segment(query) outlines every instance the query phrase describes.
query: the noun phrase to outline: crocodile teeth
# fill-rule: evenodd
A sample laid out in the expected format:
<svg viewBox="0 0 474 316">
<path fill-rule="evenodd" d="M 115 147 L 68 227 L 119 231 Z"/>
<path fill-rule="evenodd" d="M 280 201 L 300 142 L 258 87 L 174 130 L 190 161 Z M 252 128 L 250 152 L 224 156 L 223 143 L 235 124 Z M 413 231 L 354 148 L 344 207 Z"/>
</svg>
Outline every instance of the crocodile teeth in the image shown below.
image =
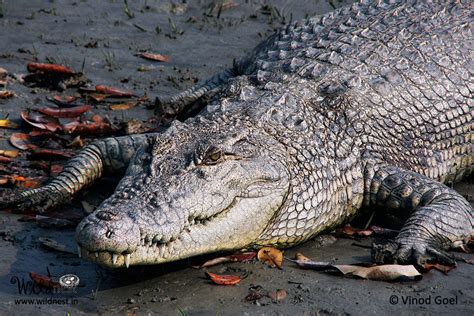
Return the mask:
<svg viewBox="0 0 474 316">
<path fill-rule="evenodd" d="M 113 254 L 112 257 L 112 261 L 114 265 L 117 263 L 118 255 L 119 254 Z"/>
<path fill-rule="evenodd" d="M 125 265 L 128 269 L 130 263 L 130 259 L 131 255 L 130 254 L 126 254 L 125 257 Z"/>
<path fill-rule="evenodd" d="M 80 258 L 82 258 L 81 247 L 79 245 L 77 246 L 78 256 Z"/>
</svg>

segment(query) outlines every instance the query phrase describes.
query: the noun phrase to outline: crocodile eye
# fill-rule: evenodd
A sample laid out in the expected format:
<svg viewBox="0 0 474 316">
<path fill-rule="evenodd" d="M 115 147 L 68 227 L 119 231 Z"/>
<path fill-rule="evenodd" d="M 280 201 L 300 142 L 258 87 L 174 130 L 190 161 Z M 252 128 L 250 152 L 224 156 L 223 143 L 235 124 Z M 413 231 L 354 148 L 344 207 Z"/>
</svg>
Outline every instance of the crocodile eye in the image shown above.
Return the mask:
<svg viewBox="0 0 474 316">
<path fill-rule="evenodd" d="M 221 161 L 224 155 L 223 154 L 221 150 L 215 147 L 211 147 L 206 154 L 203 162 L 208 165 L 209 165 L 215 164 Z"/>
</svg>

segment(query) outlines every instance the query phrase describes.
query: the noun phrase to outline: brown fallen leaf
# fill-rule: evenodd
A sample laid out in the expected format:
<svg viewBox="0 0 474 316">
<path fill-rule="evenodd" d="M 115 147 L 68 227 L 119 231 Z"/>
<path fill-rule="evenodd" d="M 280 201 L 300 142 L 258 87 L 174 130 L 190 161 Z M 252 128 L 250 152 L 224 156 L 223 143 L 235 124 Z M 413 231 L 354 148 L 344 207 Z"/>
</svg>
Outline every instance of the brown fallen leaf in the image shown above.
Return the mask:
<svg viewBox="0 0 474 316">
<path fill-rule="evenodd" d="M 434 269 L 439 271 L 446 275 L 452 270 L 457 267 L 455 266 L 450 266 L 444 265 L 437 263 L 425 263 L 423 266 L 423 268 L 427 271 Z"/>
<path fill-rule="evenodd" d="M 358 277 L 371 280 L 392 281 L 404 277 L 413 278 L 416 280 L 422 279 L 422 275 L 418 271 L 413 265 L 399 265 L 395 264 L 381 265 L 368 267 L 357 265 L 333 265 L 327 262 L 303 261 L 296 260 L 295 262 L 299 266 L 306 269 L 312 269 L 317 271 L 334 272 L 343 275 L 357 276 Z"/>
<path fill-rule="evenodd" d="M 215 284 L 222 285 L 233 285 L 237 284 L 243 279 L 239 276 L 229 275 L 220 275 L 216 274 L 206 271 L 205 273 Z"/>
<path fill-rule="evenodd" d="M 50 176 L 55 176 L 59 174 L 63 169 L 63 166 L 57 164 L 53 164 L 52 166 L 51 164 L 50 171 Z"/>
<path fill-rule="evenodd" d="M 200 266 L 196 266 L 196 268 L 204 268 L 224 263 L 229 262 L 247 262 L 252 260 L 256 257 L 257 253 L 255 252 L 244 252 L 246 253 L 232 255 L 221 257 L 215 258 L 207 261 L 201 265 Z"/>
<path fill-rule="evenodd" d="M 50 131 L 55 132 L 61 129 L 61 126 L 59 121 L 55 118 L 41 114 L 32 112 L 23 111 L 20 115 L 23 120 L 29 124 L 37 128 Z"/>
<path fill-rule="evenodd" d="M 2 119 L 1 121 L 0 119 L 0 128 L 4 128 L 15 129 L 19 128 L 19 125 L 11 121 L 6 119 Z"/>
<path fill-rule="evenodd" d="M 161 62 L 168 62 L 172 59 L 168 56 L 159 54 L 151 53 L 142 53 L 137 55 L 139 56 L 139 57 L 150 60 Z"/>
<path fill-rule="evenodd" d="M 277 267 L 279 270 L 282 267 L 283 255 L 282 251 L 272 247 L 262 247 L 258 252 L 257 256 L 258 260 L 262 262 L 267 264 L 272 267 Z"/>
<path fill-rule="evenodd" d="M 119 88 L 110 87 L 102 85 L 97 85 L 95 88 L 96 92 L 109 95 L 116 97 L 133 97 L 136 95 L 131 92 L 126 91 L 118 89 Z"/>
<path fill-rule="evenodd" d="M 29 135 L 24 133 L 13 133 L 10 137 L 10 143 L 15 147 L 22 150 L 31 150 L 36 149 L 39 147 L 37 145 L 33 144 L 32 145 L 31 139 Z"/>
<path fill-rule="evenodd" d="M 2 90 L 4 91 L 0 91 L 0 99 L 7 99 L 15 96 L 16 95 L 12 92 L 7 90 Z"/>
<path fill-rule="evenodd" d="M 11 158 L 16 158 L 18 155 L 20 153 L 16 150 L 0 150 L 0 155 Z"/>
<path fill-rule="evenodd" d="M 81 116 L 83 114 L 88 111 L 92 108 L 90 105 L 79 105 L 79 106 L 64 108 L 55 108 L 47 107 L 36 109 L 33 110 L 49 116 L 56 118 L 73 118 Z"/>
<path fill-rule="evenodd" d="M 59 288 L 61 287 L 60 283 L 51 277 L 43 275 L 38 274 L 34 272 L 30 272 L 29 274 L 31 279 L 37 284 L 42 287 L 49 288 Z"/>
<path fill-rule="evenodd" d="M 36 63 L 27 63 L 27 68 L 29 72 L 36 72 L 53 73 L 69 75 L 72 75 L 76 73 L 71 69 L 65 66 L 60 65 L 56 64 Z"/>
<path fill-rule="evenodd" d="M 136 102 L 127 102 L 129 103 L 114 104 L 110 105 L 109 109 L 115 111 L 122 110 L 128 110 L 136 106 Z"/>
<path fill-rule="evenodd" d="M 305 256 L 301 253 L 299 253 L 299 252 L 295 254 L 295 259 L 299 261 L 312 261 L 311 259 Z"/>
<path fill-rule="evenodd" d="M 373 231 L 370 229 L 364 229 L 366 230 L 354 228 L 349 224 L 346 225 L 338 229 L 337 228 L 336 233 L 343 236 L 350 236 L 348 237 L 355 236 L 369 236 L 373 234 Z"/>
<path fill-rule="evenodd" d="M 283 289 L 278 289 L 277 291 L 273 292 L 269 292 L 268 295 L 273 301 L 278 301 L 276 302 L 283 301 L 287 296 L 287 292 Z"/>
<path fill-rule="evenodd" d="M 76 136 L 71 142 L 66 145 L 69 148 L 82 148 L 84 147 L 84 143 L 83 139 L 79 136 Z"/>
</svg>

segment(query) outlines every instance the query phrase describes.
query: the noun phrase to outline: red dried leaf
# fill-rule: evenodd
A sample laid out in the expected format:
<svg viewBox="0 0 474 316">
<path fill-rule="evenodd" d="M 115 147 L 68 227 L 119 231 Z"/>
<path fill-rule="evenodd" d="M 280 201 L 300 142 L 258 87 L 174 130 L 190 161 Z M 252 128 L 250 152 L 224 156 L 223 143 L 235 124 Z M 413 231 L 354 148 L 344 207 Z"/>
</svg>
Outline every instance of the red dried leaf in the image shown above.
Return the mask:
<svg viewBox="0 0 474 316">
<path fill-rule="evenodd" d="M 49 288 L 60 288 L 61 286 L 59 283 L 59 282 L 48 276 L 38 274 L 34 272 L 30 272 L 29 274 L 31 279 L 37 284 L 42 287 Z"/>
<path fill-rule="evenodd" d="M 161 62 L 168 62 L 172 59 L 168 56 L 159 54 L 149 53 L 142 53 L 138 55 L 139 57 L 150 60 Z"/>
<path fill-rule="evenodd" d="M 77 135 L 102 135 L 111 134 L 117 132 L 119 129 L 115 127 L 108 123 L 102 122 L 101 123 L 93 122 L 82 123 L 78 122 L 71 122 L 63 125 L 63 130 L 67 133 Z"/>
<path fill-rule="evenodd" d="M 239 276 L 229 275 L 220 275 L 209 272 L 206 271 L 205 273 L 215 284 L 222 285 L 233 285 L 237 284 L 243 279 Z"/>
<path fill-rule="evenodd" d="M 456 266 L 450 266 L 444 265 L 437 263 L 431 264 L 433 263 L 425 263 L 423 266 L 423 268 L 427 271 L 429 271 L 433 269 L 437 270 L 447 275 L 449 271 L 453 270 Z"/>
<path fill-rule="evenodd" d="M 365 229 L 365 230 L 354 228 L 349 224 L 337 229 L 336 232 L 341 235 L 344 236 L 369 236 L 373 234 L 375 232 L 371 229 Z"/>
<path fill-rule="evenodd" d="M 22 150 L 31 150 L 36 149 L 39 147 L 38 146 L 31 143 L 31 140 L 29 135 L 28 134 L 20 133 L 13 133 L 10 137 L 10 143 L 15 147 Z"/>
<path fill-rule="evenodd" d="M 229 261 L 238 262 L 246 262 L 251 261 L 256 258 L 257 254 L 257 252 L 244 252 L 244 253 L 232 255 L 226 256 L 231 260 Z"/>
<path fill-rule="evenodd" d="M 13 161 L 13 159 L 8 157 L 0 156 L 0 163 L 5 164 L 7 164 Z"/>
<path fill-rule="evenodd" d="M 78 97 L 72 96 L 66 96 L 60 97 L 62 96 L 55 95 L 54 97 L 53 95 L 53 100 L 59 103 L 70 103 L 74 102 L 77 98 Z"/>
<path fill-rule="evenodd" d="M 36 113 L 29 113 L 25 111 L 23 111 L 20 115 L 22 119 L 28 123 L 29 124 L 37 128 L 54 132 L 61 129 L 61 126 L 59 122 L 56 118 Z"/>
<path fill-rule="evenodd" d="M 54 108 L 48 107 L 36 109 L 34 110 L 36 111 L 49 116 L 57 118 L 73 118 L 81 116 L 83 114 L 88 111 L 92 108 L 90 105 L 81 105 L 77 106 L 68 108 Z"/>
<path fill-rule="evenodd" d="M 72 157 L 72 153 L 66 151 L 47 149 L 37 149 L 33 151 L 28 155 L 27 159 L 32 160 L 55 160 L 68 159 Z"/>
<path fill-rule="evenodd" d="M 16 95 L 14 93 L 10 91 L 4 90 L 5 91 L 0 91 L 0 99 L 5 99 L 10 98 Z"/>
<path fill-rule="evenodd" d="M 131 97 L 136 96 L 131 92 L 130 92 L 122 90 L 112 87 L 110 87 L 102 85 L 97 85 L 95 88 L 96 92 L 113 96 L 118 97 Z"/>
<path fill-rule="evenodd" d="M 121 110 L 128 110 L 136 106 L 137 103 L 135 102 L 127 102 L 129 103 L 115 104 L 110 105 L 110 110 L 116 111 Z"/>
<path fill-rule="evenodd" d="M 28 71 L 31 72 L 36 72 L 53 73 L 69 75 L 72 75 L 76 73 L 71 69 L 65 66 L 55 64 L 35 63 L 29 63 L 27 66 Z"/>
</svg>

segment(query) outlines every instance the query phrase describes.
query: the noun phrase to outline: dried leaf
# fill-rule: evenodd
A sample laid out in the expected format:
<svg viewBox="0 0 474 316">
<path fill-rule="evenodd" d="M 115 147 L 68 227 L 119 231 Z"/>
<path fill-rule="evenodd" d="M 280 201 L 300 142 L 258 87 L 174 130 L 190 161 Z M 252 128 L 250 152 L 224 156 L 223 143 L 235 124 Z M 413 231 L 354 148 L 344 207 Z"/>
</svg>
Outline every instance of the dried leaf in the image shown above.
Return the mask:
<svg viewBox="0 0 474 316">
<path fill-rule="evenodd" d="M 299 253 L 299 252 L 295 254 L 295 259 L 299 261 L 312 261 L 312 260 L 305 256 L 301 253 Z"/>
<path fill-rule="evenodd" d="M 66 108 L 56 108 L 46 107 L 37 109 L 33 109 L 36 111 L 49 116 L 57 118 L 73 118 L 81 116 L 83 114 L 88 111 L 92 108 L 90 105 L 80 105 L 78 106 Z"/>
<path fill-rule="evenodd" d="M 43 246 L 46 248 L 61 252 L 75 254 L 77 254 L 78 253 L 74 250 L 69 249 L 66 247 L 67 246 L 56 241 L 46 237 L 39 237 L 38 240 L 41 244 Z"/>
<path fill-rule="evenodd" d="M 433 269 L 437 270 L 447 275 L 449 271 L 453 270 L 456 266 L 450 266 L 444 265 L 437 263 L 431 264 L 433 263 L 425 263 L 423 266 L 423 268 L 427 271 L 429 271 Z"/>
<path fill-rule="evenodd" d="M 12 176 L 11 178 L 11 182 L 16 186 L 21 188 L 32 189 L 40 187 L 44 179 L 40 178 L 26 178 L 22 176 Z"/>
<path fill-rule="evenodd" d="M 0 91 L 0 99 L 7 99 L 15 96 L 16 95 L 12 92 L 7 90 L 2 90 L 4 91 Z"/>
<path fill-rule="evenodd" d="M 346 225 L 336 230 L 336 231 L 339 235 L 346 236 L 346 237 L 349 236 L 349 237 L 354 236 L 369 236 L 373 234 L 373 230 L 369 229 L 364 230 L 360 229 L 354 228 L 349 224 Z"/>
<path fill-rule="evenodd" d="M 262 262 L 267 264 L 272 267 L 277 267 L 279 270 L 282 267 L 283 255 L 282 251 L 272 247 L 262 247 L 258 252 L 257 256 L 258 260 Z"/>
<path fill-rule="evenodd" d="M 0 156 L 0 163 L 5 164 L 11 163 L 13 160 L 13 159 L 8 157 Z"/>
<path fill-rule="evenodd" d="M 34 149 L 27 157 L 27 159 L 32 160 L 57 160 L 68 159 L 72 157 L 74 155 L 70 152 L 62 150 L 44 149 Z"/>
<path fill-rule="evenodd" d="M 269 292 L 268 295 L 272 300 L 276 301 L 280 301 L 284 300 L 287 296 L 287 292 L 283 289 L 279 289 L 275 292 Z"/>
<path fill-rule="evenodd" d="M 244 252 L 246 253 L 232 255 L 221 257 L 215 258 L 207 261 L 203 264 L 200 266 L 195 267 L 197 268 L 204 268 L 224 263 L 229 262 L 247 262 L 252 260 L 257 256 L 256 252 Z"/>
<path fill-rule="evenodd" d="M 59 283 L 59 282 L 48 276 L 38 274 L 34 272 L 30 272 L 29 274 L 31 279 L 37 284 L 42 287 L 49 288 L 60 288 L 61 286 Z"/>
<path fill-rule="evenodd" d="M 78 97 L 72 96 L 66 96 L 60 97 L 62 96 L 55 95 L 52 99 L 54 100 L 57 105 L 66 103 L 68 104 L 74 102 L 77 98 Z"/>
<path fill-rule="evenodd" d="M 54 73 L 68 75 L 72 75 L 76 73 L 71 69 L 67 67 L 60 65 L 55 64 L 33 63 L 29 63 L 27 66 L 28 71 L 31 72 L 35 72 Z"/>
<path fill-rule="evenodd" d="M 168 62 L 172 59 L 168 56 L 162 55 L 161 54 L 147 53 L 142 53 L 138 55 L 139 57 L 150 60 L 161 62 Z"/>
<path fill-rule="evenodd" d="M 110 87 L 102 85 L 97 85 L 95 88 L 96 92 L 113 96 L 118 97 L 131 97 L 136 96 L 131 92 L 130 92 L 118 89 L 119 88 Z"/>
<path fill-rule="evenodd" d="M 127 102 L 129 103 L 115 104 L 110 105 L 110 110 L 116 111 L 119 110 L 128 110 L 136 106 L 136 102 Z"/>
<path fill-rule="evenodd" d="M 67 145 L 68 148 L 83 148 L 84 146 L 84 142 L 81 138 L 80 136 L 77 136 L 68 144 Z"/>
<path fill-rule="evenodd" d="M 222 285 L 233 285 L 237 284 L 243 279 L 239 276 L 229 275 L 220 275 L 216 274 L 206 271 L 205 273 L 215 284 Z"/>
<path fill-rule="evenodd" d="M 11 158 L 16 158 L 18 156 L 19 152 L 15 150 L 0 150 L 0 155 Z"/>
<path fill-rule="evenodd" d="M 10 143 L 15 147 L 22 150 L 31 150 L 36 149 L 39 147 L 31 143 L 31 140 L 29 135 L 28 134 L 20 133 L 13 133 L 10 137 Z"/>
<path fill-rule="evenodd" d="M 301 261 L 297 260 L 295 261 L 301 268 L 312 269 L 318 271 L 335 272 L 342 275 L 349 275 L 371 280 L 392 281 L 404 277 L 413 278 L 416 280 L 422 279 L 422 275 L 416 269 L 413 265 L 402 265 L 392 264 L 367 267 L 356 265 L 333 265 L 327 262 Z"/>
<path fill-rule="evenodd" d="M 61 129 L 61 125 L 57 119 L 52 117 L 43 115 L 41 114 L 23 111 L 20 115 L 23 120 L 33 126 L 40 129 L 49 131 L 54 132 Z"/>
<path fill-rule="evenodd" d="M 19 125 L 9 120 L 3 119 L 4 120 L 0 120 L 0 128 L 4 128 L 15 129 L 19 128 Z"/>
<path fill-rule="evenodd" d="M 119 128 L 115 127 L 108 123 L 102 122 L 88 122 L 84 123 L 76 122 L 71 122 L 63 125 L 63 131 L 69 134 L 80 135 L 103 135 L 115 133 L 119 131 Z"/>
</svg>

